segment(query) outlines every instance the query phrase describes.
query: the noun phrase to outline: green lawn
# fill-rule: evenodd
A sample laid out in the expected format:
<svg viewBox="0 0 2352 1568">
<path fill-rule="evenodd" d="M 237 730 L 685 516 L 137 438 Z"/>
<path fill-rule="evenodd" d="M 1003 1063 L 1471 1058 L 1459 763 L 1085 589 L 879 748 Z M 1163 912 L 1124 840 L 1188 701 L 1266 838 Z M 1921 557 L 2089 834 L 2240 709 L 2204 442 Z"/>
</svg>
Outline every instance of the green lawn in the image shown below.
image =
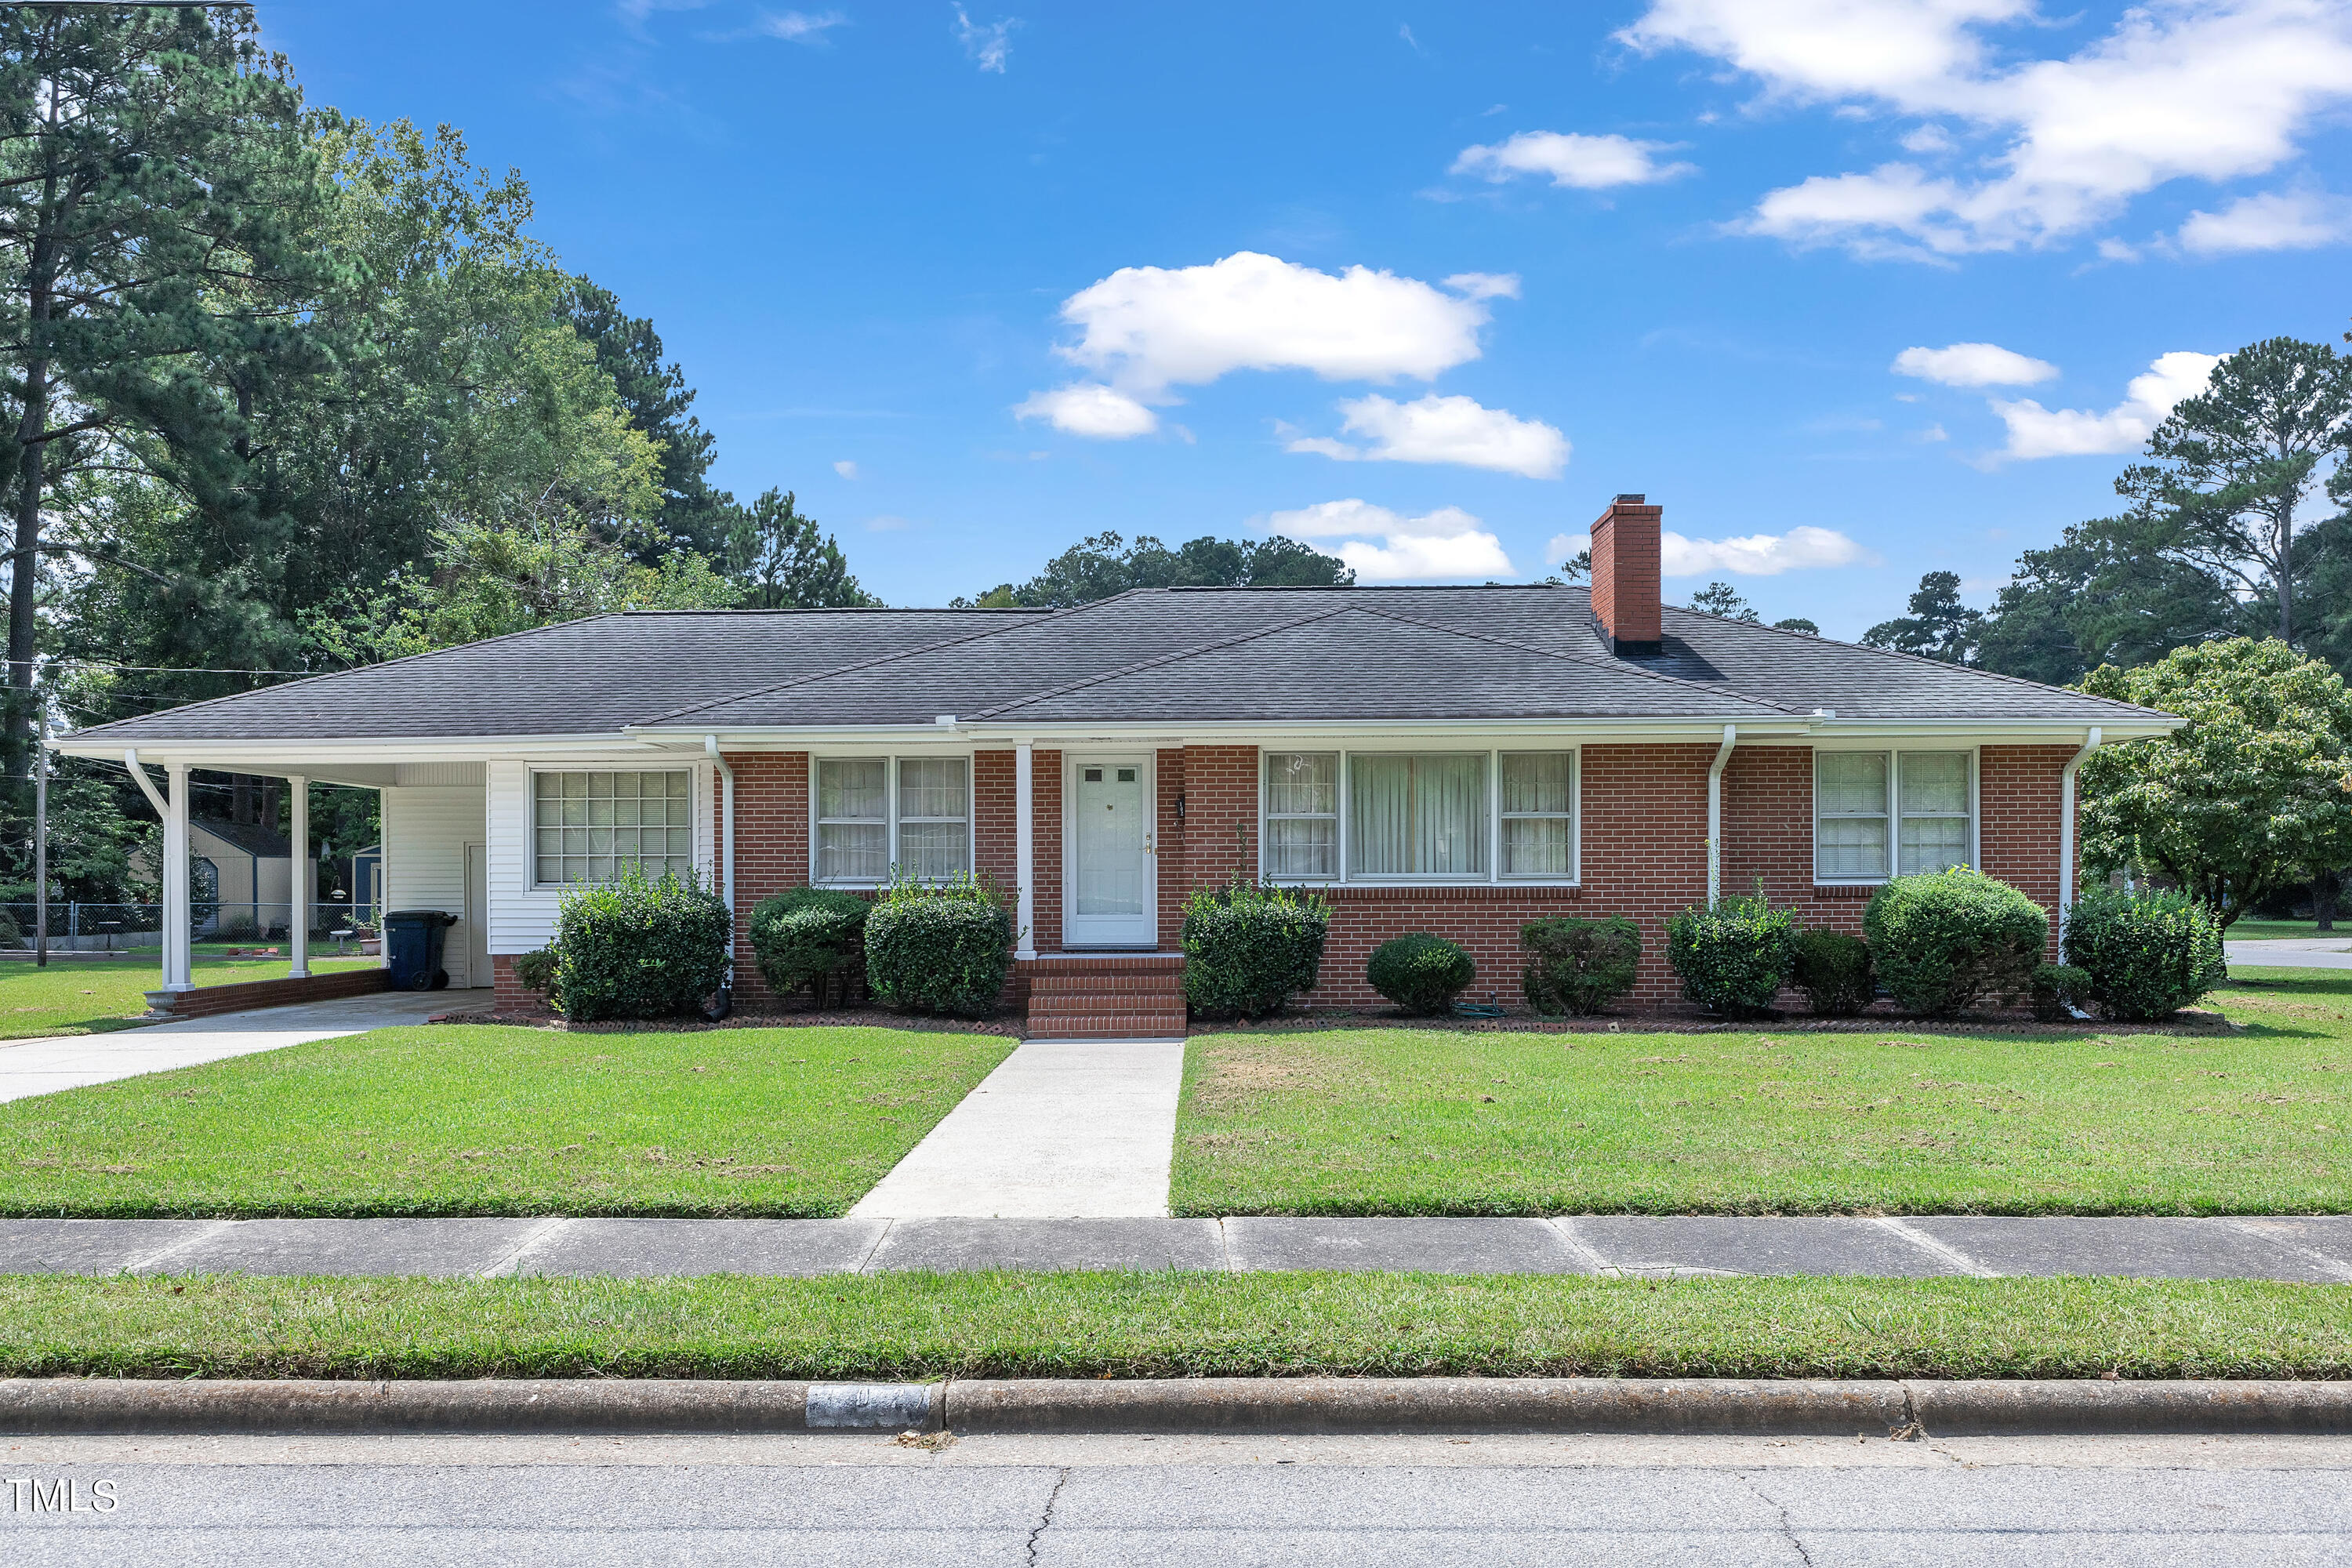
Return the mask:
<svg viewBox="0 0 2352 1568">
<path fill-rule="evenodd" d="M 2352 973 L 2252 969 L 2214 999 L 2244 1028 L 2230 1035 L 1945 1033 L 1896 1024 L 1864 1034 L 1781 1029 L 1697 1034 L 1540 1034 L 1379 1029 L 1202 1036 L 1192 1042 L 1174 1163 L 1175 1214 L 1921 1213 L 2240 1213 L 2352 1210 Z"/>
<path fill-rule="evenodd" d="M 161 963 L 154 956 L 95 959 L 53 956 L 47 967 L 38 967 L 28 958 L 0 958 L 0 1039 L 97 1033 L 135 1026 L 147 1008 L 143 993 L 162 985 Z M 235 960 L 206 956 L 199 950 L 191 972 L 197 986 L 285 977 L 290 967 L 289 958 Z M 311 969 L 317 973 L 376 965 L 379 958 L 353 956 L 345 958 L 312 957 Z"/>
<path fill-rule="evenodd" d="M 2231 941 L 2314 937 L 2325 934 L 2342 937 L 2348 944 L 2352 944 L 2352 916 L 2337 921 L 2337 931 L 2330 933 L 2319 933 L 2314 921 L 2301 921 L 2242 919 L 2231 925 L 2224 934 Z"/>
<path fill-rule="evenodd" d="M 583 1032 L 468 1026 L 390 1028 L 0 1105 L 0 1214 L 67 1215 L 469 1215 L 515 1214 L 827 1216 L 841 1215 L 1009 1052 L 1013 1041 L 991 1035 L 873 1027 Z"/>
<path fill-rule="evenodd" d="M 2352 1287 L 2168 1280 L 1748 1279 L 1666 1281 L 1391 1274 L 975 1274 L 781 1279 L 723 1277 L 688 1280 L 0 1277 L 0 1375 L 399 1377 L 612 1376 L 925 1380 L 944 1375 L 1104 1376 L 1384 1374 L 1745 1376 L 2352 1377 Z"/>
</svg>

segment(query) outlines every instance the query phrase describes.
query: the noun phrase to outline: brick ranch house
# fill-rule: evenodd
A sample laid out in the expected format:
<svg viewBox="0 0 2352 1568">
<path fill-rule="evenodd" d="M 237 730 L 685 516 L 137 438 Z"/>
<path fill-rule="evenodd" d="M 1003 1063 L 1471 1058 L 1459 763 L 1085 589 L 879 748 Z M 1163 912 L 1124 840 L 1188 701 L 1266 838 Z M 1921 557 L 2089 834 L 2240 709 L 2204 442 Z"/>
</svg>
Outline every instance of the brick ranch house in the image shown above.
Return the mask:
<svg viewBox="0 0 2352 1568">
<path fill-rule="evenodd" d="M 1039 1033 L 1171 1033 L 1183 1026 L 1174 953 L 1187 894 L 1241 876 L 1316 888 L 1334 906 L 1329 948 L 1311 1006 L 1373 1002 L 1363 965 L 1381 941 L 1423 930 L 1462 942 L 1480 966 L 1472 997 L 1517 1001 L 1518 925 L 1549 914 L 1630 914 L 1646 938 L 1636 1003 L 1670 995 L 1663 923 L 1679 908 L 1756 885 L 1809 922 L 1857 930 L 1864 899 L 1889 875 L 1973 863 L 2054 909 L 2070 896 L 2075 766 L 2097 744 L 2160 734 L 2180 721 L 2112 700 L 1661 605 L 1661 508 L 1621 495 L 1593 526 L 1591 586 L 1143 590 L 1074 609 L 648 613 L 607 615 L 84 730 L 59 749 L 129 763 L 183 846 L 190 767 L 380 787 L 385 907 L 447 910 L 451 983 L 522 1000 L 512 961 L 551 939 L 561 892 L 627 862 L 707 875 L 738 910 L 738 1004 L 769 1004 L 741 931 L 759 899 L 799 884 L 871 889 L 890 873 L 978 872 L 1019 896 L 1017 994 Z M 166 948 L 166 988 L 188 987 L 187 940 Z"/>
</svg>

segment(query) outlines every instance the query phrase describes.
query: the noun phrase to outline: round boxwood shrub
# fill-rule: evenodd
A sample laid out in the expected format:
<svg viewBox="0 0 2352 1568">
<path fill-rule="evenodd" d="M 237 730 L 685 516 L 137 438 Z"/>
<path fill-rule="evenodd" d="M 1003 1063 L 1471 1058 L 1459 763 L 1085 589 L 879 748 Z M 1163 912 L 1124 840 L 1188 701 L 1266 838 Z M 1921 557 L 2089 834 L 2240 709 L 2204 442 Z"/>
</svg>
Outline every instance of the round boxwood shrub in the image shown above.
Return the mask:
<svg viewBox="0 0 2352 1568">
<path fill-rule="evenodd" d="M 1012 910 L 992 886 L 965 873 L 941 882 L 898 880 L 887 885 L 864 920 L 865 973 L 872 994 L 886 1005 L 905 1011 L 971 1018 L 988 1017 L 997 1009 L 1011 966 L 1014 931 Z"/>
<path fill-rule="evenodd" d="M 1529 956 L 1522 976 L 1522 991 L 1530 1005 L 1539 1014 L 1587 1016 L 1601 1012 L 1610 1002 L 1630 992 L 1634 985 L 1643 943 L 1639 926 L 1627 916 L 1609 916 L 1597 919 L 1554 917 L 1529 921 L 1521 927 L 1518 944 Z"/>
<path fill-rule="evenodd" d="M 2047 914 L 2022 893 L 1970 868 L 1957 867 L 1940 872 L 1896 878 L 1877 889 L 1864 910 L 1864 930 L 1882 984 L 1904 1010 L 1927 1016 L 1949 1016 L 1987 999 L 2011 999 L 2026 993 L 2032 970 L 2042 959 L 2050 933 Z"/>
<path fill-rule="evenodd" d="M 2088 973 L 2087 997 L 2109 1018 L 2136 1021 L 2160 1018 L 2194 1003 L 2226 978 L 2221 924 L 2210 909 L 2179 890 L 2126 891 L 2099 889 L 2087 894 L 2067 913 L 2061 943 L 2067 963 Z"/>
<path fill-rule="evenodd" d="M 756 965 L 772 993 L 782 996 L 808 984 L 816 1006 L 824 1007 L 835 992 L 845 1005 L 854 984 L 864 977 L 866 964 L 865 929 L 874 905 L 866 899 L 842 890 L 801 887 L 762 900 L 753 908 L 748 926 Z"/>
<path fill-rule="evenodd" d="M 1811 929 L 1799 933 L 1794 942 L 1791 983 L 1807 995 L 1815 1014 L 1826 1016 L 1852 1016 L 1872 1001 L 1875 987 L 1874 966 L 1868 944 L 1853 935 L 1824 929 Z"/>
<path fill-rule="evenodd" d="M 558 955 L 552 944 L 515 956 L 513 969 L 517 982 L 525 989 L 551 996 L 557 975 Z"/>
<path fill-rule="evenodd" d="M 1315 987 L 1329 923 L 1329 907 L 1320 897 L 1288 889 L 1239 883 L 1197 890 L 1188 900 L 1181 938 L 1186 959 L 1182 983 L 1192 1011 L 1206 1018 L 1259 1018 L 1278 1011 L 1293 996 Z"/>
<path fill-rule="evenodd" d="M 1428 933 L 1412 933 L 1387 942 L 1375 950 L 1368 963 L 1367 977 L 1371 987 L 1409 1014 L 1435 1016 L 1448 1011 L 1454 998 L 1475 980 L 1475 963 L 1469 954 L 1457 944 Z"/>
<path fill-rule="evenodd" d="M 616 882 L 576 888 L 564 893 L 559 906 L 553 990 L 568 1017 L 581 1022 L 609 1018 L 650 1018 L 699 1014 L 705 1000 L 719 991 L 728 973 L 732 924 L 725 902 L 698 880 L 667 872 L 658 881 L 648 881 L 635 865 Z"/>
<path fill-rule="evenodd" d="M 1790 973 L 1796 931 L 1790 911 L 1772 909 L 1762 897 L 1725 899 L 1711 910 L 1686 908 L 1668 921 L 1668 963 L 1682 979 L 1684 998 L 1732 1017 L 1752 1017 L 1768 1012 Z"/>
<path fill-rule="evenodd" d="M 2069 965 L 2044 963 L 2033 968 L 2029 984 L 2032 1009 L 2036 1020 L 2051 1023 L 2064 1022 L 2074 1016 L 2074 1010 L 2089 999 L 2091 978 L 2087 972 Z"/>
</svg>

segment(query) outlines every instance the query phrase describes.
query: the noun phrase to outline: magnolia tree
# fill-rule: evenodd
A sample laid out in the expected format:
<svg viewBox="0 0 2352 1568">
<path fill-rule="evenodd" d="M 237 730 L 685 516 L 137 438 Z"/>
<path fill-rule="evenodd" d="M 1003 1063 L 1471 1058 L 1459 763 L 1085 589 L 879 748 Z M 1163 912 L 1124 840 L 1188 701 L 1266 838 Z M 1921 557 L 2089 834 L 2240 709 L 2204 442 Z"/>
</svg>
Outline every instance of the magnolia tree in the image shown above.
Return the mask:
<svg viewBox="0 0 2352 1568">
<path fill-rule="evenodd" d="M 2126 670 L 2105 665 L 2083 679 L 2081 690 L 2179 715 L 2189 722 L 2167 737 L 2104 748 L 2085 762 L 2080 773 L 2084 859 L 2095 875 L 2127 868 L 2175 881 L 2216 911 L 2225 927 L 2271 894 L 2325 868 L 2352 864 L 2352 697 L 2340 676 L 2276 639 L 2231 638 L 2180 647 L 2158 662 Z"/>
</svg>

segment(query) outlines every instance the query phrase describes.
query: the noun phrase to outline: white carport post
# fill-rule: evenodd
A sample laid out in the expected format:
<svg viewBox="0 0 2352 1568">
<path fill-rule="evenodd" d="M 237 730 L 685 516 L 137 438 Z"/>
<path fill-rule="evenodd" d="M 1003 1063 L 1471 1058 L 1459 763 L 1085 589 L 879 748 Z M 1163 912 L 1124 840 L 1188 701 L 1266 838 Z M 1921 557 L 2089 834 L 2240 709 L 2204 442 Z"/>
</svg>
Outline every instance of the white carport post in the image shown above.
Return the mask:
<svg viewBox="0 0 2352 1568">
<path fill-rule="evenodd" d="M 134 749 L 126 752 L 124 763 L 163 820 L 163 991 L 176 992 L 193 990 L 189 868 L 188 774 L 186 763 L 167 763 L 168 798 L 158 795 Z"/>
<path fill-rule="evenodd" d="M 1016 742 L 1016 874 L 1020 929 L 1015 958 L 1024 960 L 1036 958 L 1035 942 L 1034 785 L 1034 744 L 1029 741 Z"/>
<path fill-rule="evenodd" d="M 291 824 L 291 856 L 289 887 L 289 928 L 290 957 L 289 978 L 308 977 L 308 938 L 314 887 L 310 867 L 309 846 L 308 779 L 301 775 L 289 775 Z"/>
</svg>

